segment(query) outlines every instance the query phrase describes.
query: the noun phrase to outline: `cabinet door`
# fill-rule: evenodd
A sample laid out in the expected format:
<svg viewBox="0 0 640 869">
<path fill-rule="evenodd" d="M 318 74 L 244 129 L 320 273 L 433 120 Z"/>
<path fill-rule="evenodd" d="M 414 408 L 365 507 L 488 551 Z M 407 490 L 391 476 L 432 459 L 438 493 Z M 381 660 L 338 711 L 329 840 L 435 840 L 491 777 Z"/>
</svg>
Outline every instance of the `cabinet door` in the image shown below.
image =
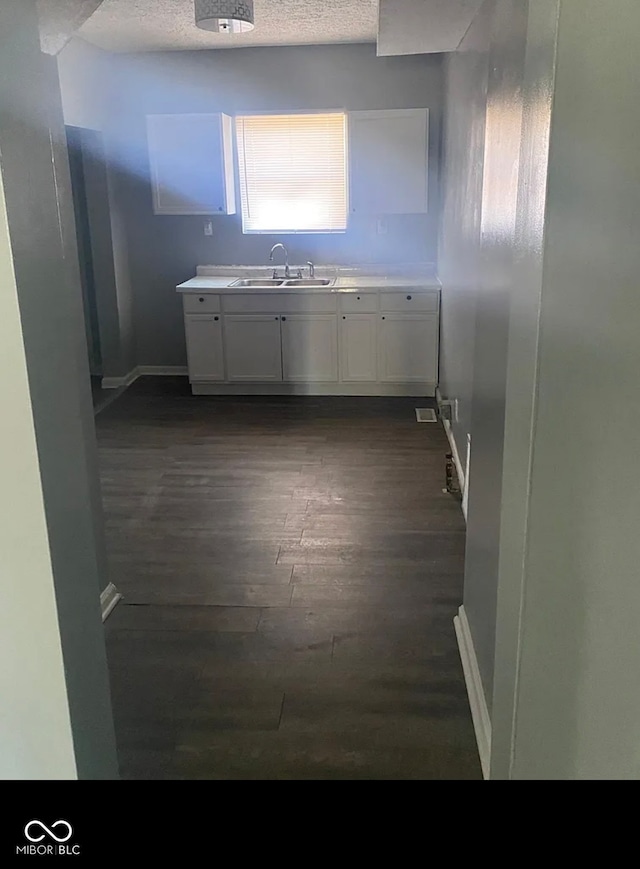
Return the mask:
<svg viewBox="0 0 640 869">
<path fill-rule="evenodd" d="M 233 167 L 232 134 L 232 118 L 221 114 L 186 114 L 182 115 L 147 115 L 148 138 L 154 212 L 159 215 L 214 214 L 232 214 L 236 212 Z"/>
<path fill-rule="evenodd" d="M 280 325 L 280 316 L 265 314 L 243 314 L 235 315 L 229 314 L 224 317 L 224 338 L 228 380 L 232 382 L 273 382 L 282 380 L 282 367 Z"/>
<path fill-rule="evenodd" d="M 285 381 L 318 382 L 336 382 L 338 378 L 337 318 L 332 314 L 294 314 L 282 316 L 282 343 L 283 373 Z"/>
<path fill-rule="evenodd" d="M 423 109 L 350 112 L 349 121 L 350 176 L 351 182 L 350 203 L 351 213 L 371 215 L 425 213 L 428 207 L 428 109 Z"/>
<path fill-rule="evenodd" d="M 379 379 L 384 382 L 417 382 L 435 384 L 437 380 L 438 340 L 438 319 L 437 315 L 387 313 L 380 315 L 379 344 Z"/>
<path fill-rule="evenodd" d="M 222 332 L 222 323 L 219 315 L 197 314 L 190 314 L 185 316 L 185 323 L 189 376 L 191 381 L 224 381 L 224 366 Z"/>
<path fill-rule="evenodd" d="M 347 314 L 342 316 L 339 322 L 340 334 L 340 366 L 342 382 L 374 382 L 378 380 L 377 367 L 377 332 L 378 318 L 376 314 Z"/>
</svg>

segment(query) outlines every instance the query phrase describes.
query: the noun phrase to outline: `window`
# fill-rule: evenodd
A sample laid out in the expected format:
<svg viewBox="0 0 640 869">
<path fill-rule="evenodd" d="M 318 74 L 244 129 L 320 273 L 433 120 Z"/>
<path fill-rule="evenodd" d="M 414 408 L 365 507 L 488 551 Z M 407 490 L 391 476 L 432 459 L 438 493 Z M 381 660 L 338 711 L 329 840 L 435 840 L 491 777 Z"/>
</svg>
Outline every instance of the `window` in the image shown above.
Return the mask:
<svg viewBox="0 0 640 869">
<path fill-rule="evenodd" d="M 347 198 L 346 115 L 342 113 L 244 116 L 236 119 L 243 226 L 244 233 L 337 233 L 346 231 L 348 206 Z"/>
</svg>

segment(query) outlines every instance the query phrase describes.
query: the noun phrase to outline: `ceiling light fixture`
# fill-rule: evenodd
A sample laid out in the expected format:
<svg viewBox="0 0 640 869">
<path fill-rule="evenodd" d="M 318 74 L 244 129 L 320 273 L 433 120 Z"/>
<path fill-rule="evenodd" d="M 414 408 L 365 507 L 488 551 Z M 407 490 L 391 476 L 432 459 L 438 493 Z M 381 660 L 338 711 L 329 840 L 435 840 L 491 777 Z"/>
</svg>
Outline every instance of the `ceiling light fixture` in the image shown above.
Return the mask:
<svg viewBox="0 0 640 869">
<path fill-rule="evenodd" d="M 195 12 L 196 24 L 199 28 L 213 32 L 230 34 L 248 32 L 254 29 L 254 5 L 253 0 L 195 0 Z"/>
</svg>

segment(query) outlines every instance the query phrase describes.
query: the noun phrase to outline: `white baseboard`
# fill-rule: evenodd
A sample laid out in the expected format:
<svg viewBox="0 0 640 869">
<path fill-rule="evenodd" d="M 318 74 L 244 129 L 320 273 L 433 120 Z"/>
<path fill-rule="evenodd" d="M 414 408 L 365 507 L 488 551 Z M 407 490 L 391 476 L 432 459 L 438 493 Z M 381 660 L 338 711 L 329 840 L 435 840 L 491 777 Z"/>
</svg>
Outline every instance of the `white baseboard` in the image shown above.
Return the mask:
<svg viewBox="0 0 640 869">
<path fill-rule="evenodd" d="M 115 607 L 122 598 L 122 596 L 118 591 L 114 584 L 110 582 L 103 592 L 101 594 L 100 598 L 102 614 L 102 620 L 104 623 Z"/>
<path fill-rule="evenodd" d="M 461 461 L 460 456 L 450 421 L 444 418 L 441 413 L 441 418 L 445 432 L 448 438 L 463 498 L 462 503 L 462 509 L 466 522 L 467 516 L 468 493 L 467 490 L 467 475 Z M 439 387 L 436 390 L 436 398 L 439 409 L 442 405 L 442 397 Z"/>
<path fill-rule="evenodd" d="M 133 383 L 141 376 L 186 376 L 188 372 L 187 366 L 151 366 L 144 365 L 133 368 L 125 377 L 102 377 L 102 389 L 117 389 L 127 387 Z"/>
<path fill-rule="evenodd" d="M 490 779 L 491 729 L 491 723 L 468 620 L 463 606 L 461 606 L 454 622 L 459 651 L 462 663 L 478 749 L 484 778 Z"/>
<path fill-rule="evenodd" d="M 142 365 L 137 367 L 137 376 L 185 376 L 188 374 L 188 370 L 187 366 L 154 366 Z"/>
<path fill-rule="evenodd" d="M 464 493 L 466 486 L 466 481 L 465 472 L 462 464 L 457 446 L 451 425 L 451 424 L 447 419 L 443 420 L 443 426 L 447 435 L 450 445 L 461 489 Z"/>
<path fill-rule="evenodd" d="M 271 382 L 227 383 L 192 381 L 191 386 L 193 395 L 235 395 L 239 396 L 258 395 L 361 396 L 381 396 L 433 397 L 435 393 L 435 384 L 423 383 L 404 384 L 400 383 L 332 383 L 316 382 L 312 383 L 292 382 Z"/>
<path fill-rule="evenodd" d="M 466 521 L 467 521 L 469 497 L 470 475 L 471 440 L 471 435 L 467 433 L 467 448 L 465 469 L 464 478 L 464 484 L 462 506 L 463 513 Z"/>
<path fill-rule="evenodd" d="M 124 388 L 132 384 L 139 377 L 138 368 L 136 367 L 123 377 L 103 377 L 101 383 L 102 388 L 106 390 Z"/>
<path fill-rule="evenodd" d="M 226 383 L 198 381 L 191 383 L 193 395 L 325 395 L 348 396 L 391 396 L 434 397 L 436 388 L 434 383 L 319 383 Z M 188 366 L 159 366 L 139 365 L 122 378 L 108 377 L 102 378 L 102 388 L 107 389 L 117 389 L 129 386 L 141 376 L 188 376 Z"/>
</svg>

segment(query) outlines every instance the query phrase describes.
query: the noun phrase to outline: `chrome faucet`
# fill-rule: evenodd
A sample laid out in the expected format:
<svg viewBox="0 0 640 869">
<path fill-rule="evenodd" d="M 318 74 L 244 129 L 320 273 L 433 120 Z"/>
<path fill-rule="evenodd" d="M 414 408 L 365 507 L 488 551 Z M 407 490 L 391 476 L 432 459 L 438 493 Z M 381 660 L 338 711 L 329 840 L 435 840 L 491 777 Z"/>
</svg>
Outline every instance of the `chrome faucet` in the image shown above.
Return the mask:
<svg viewBox="0 0 640 869">
<path fill-rule="evenodd" d="M 313 262 L 309 260 L 306 264 L 309 268 L 310 277 L 311 279 L 315 278 L 315 266 Z"/>
<path fill-rule="evenodd" d="M 279 249 L 283 250 L 285 257 L 285 279 L 290 279 L 290 269 L 288 255 L 288 251 L 284 244 L 280 243 L 274 245 L 270 253 L 270 262 L 274 262 L 274 252 Z M 277 268 L 274 268 L 273 274 L 273 278 L 276 279 L 278 278 L 277 272 Z"/>
</svg>

